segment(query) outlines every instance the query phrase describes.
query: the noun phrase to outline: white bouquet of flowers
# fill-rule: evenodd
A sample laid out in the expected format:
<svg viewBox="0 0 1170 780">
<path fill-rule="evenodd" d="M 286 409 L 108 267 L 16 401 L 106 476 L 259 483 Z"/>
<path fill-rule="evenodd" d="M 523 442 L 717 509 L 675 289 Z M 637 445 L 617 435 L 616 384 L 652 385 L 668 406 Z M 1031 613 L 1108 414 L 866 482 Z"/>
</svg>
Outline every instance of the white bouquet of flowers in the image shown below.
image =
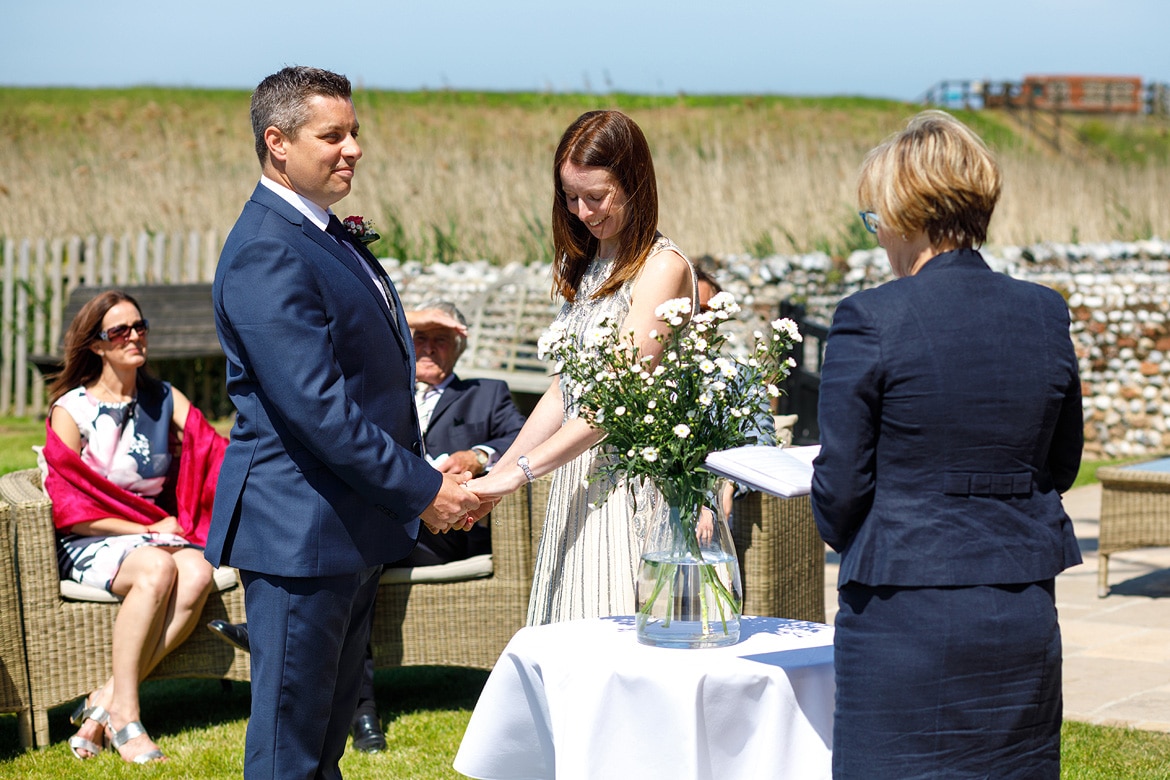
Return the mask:
<svg viewBox="0 0 1170 780">
<path fill-rule="evenodd" d="M 580 416 L 607 435 L 603 442 L 610 457 L 601 461 L 599 476 L 652 480 L 670 506 L 679 508 L 680 533 L 696 559 L 703 560 L 696 532 L 703 506 L 712 506 L 718 476 L 702 467 L 708 453 L 740 446 L 755 439 L 760 415 L 769 413 L 770 400 L 780 395 L 777 383 L 787 377 L 795 363 L 787 354 L 801 338 L 794 322 L 786 318 L 772 321 L 770 333 L 755 332 L 755 343 L 743 357 L 733 357 L 728 348 L 729 337 L 719 329 L 741 310 L 729 293 L 719 293 L 710 300 L 710 310 L 696 315 L 685 325 L 692 304 L 688 298 L 671 299 L 654 312 L 667 327 L 650 335 L 665 347 L 657 366 L 650 357 L 641 357 L 630 333 L 619 333 L 619 324 L 608 318 L 581 338 L 572 338 L 557 323 L 545 332 L 538 343 L 542 357 L 553 359 L 562 378 L 564 392 L 577 403 Z M 735 596 L 712 582 L 739 614 Z M 712 570 L 703 574 L 717 580 Z"/>
</svg>

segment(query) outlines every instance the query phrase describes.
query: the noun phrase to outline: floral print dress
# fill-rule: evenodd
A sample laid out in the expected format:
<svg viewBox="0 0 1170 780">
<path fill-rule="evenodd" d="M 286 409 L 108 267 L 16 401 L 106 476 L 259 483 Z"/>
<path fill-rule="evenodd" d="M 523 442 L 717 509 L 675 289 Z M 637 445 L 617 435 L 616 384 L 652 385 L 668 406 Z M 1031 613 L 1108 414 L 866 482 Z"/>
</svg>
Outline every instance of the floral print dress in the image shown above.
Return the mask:
<svg viewBox="0 0 1170 780">
<path fill-rule="evenodd" d="M 161 401 L 142 406 L 136 400 L 118 403 L 103 402 L 83 387 L 74 388 L 54 403 L 65 409 L 76 423 L 81 433 L 81 459 L 88 466 L 115 485 L 149 500 L 157 498 L 163 490 L 171 462 L 169 448 L 170 426 L 173 415 L 173 398 L 170 385 L 164 382 Z M 109 591 L 123 559 L 138 546 L 194 547 L 179 535 L 148 533 L 110 536 L 90 536 L 66 533 L 60 535 L 58 561 L 61 577 Z"/>
</svg>

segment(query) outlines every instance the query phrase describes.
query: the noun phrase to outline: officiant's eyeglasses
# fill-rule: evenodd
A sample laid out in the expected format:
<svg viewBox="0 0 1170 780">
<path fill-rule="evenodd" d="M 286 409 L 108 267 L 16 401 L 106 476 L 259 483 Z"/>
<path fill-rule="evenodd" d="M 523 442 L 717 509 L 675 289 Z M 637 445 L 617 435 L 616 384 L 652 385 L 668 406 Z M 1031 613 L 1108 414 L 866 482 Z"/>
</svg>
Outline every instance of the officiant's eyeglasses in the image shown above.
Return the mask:
<svg viewBox="0 0 1170 780">
<path fill-rule="evenodd" d="M 877 234 L 880 221 L 880 217 L 876 212 L 870 211 L 860 211 L 859 214 L 867 231 L 873 234 Z"/>
<path fill-rule="evenodd" d="M 131 330 L 136 331 L 139 336 L 145 336 L 149 330 L 149 322 L 145 319 L 141 319 L 133 323 L 113 326 L 106 330 L 100 332 L 98 335 L 101 340 L 113 343 L 120 343 L 125 341 L 129 338 Z"/>
</svg>

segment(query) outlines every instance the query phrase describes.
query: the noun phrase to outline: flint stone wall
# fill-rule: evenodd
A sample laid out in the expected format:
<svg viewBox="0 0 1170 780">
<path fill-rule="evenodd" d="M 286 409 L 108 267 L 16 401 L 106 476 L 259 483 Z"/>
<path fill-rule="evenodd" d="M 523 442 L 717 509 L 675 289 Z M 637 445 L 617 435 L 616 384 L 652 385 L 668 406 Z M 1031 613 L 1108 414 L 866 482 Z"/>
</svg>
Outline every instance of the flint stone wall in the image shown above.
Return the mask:
<svg viewBox="0 0 1170 780">
<path fill-rule="evenodd" d="M 1064 295 L 1070 306 L 1071 334 L 1080 363 L 1084 409 L 1085 459 L 1164 455 L 1170 448 L 1170 242 L 1154 240 L 1071 245 L 1054 243 L 985 249 L 982 254 L 994 270 L 1054 288 Z M 855 291 L 893 279 L 884 250 L 857 251 L 842 262 L 822 253 L 760 257 L 725 255 L 698 259 L 745 308 L 737 337 L 742 344 L 777 315 L 779 303 L 785 299 L 804 303 L 809 319 L 829 324 L 838 300 Z M 495 267 L 485 262 L 434 266 L 387 263 L 409 306 L 429 297 L 448 297 L 463 308 L 499 284 L 544 292 L 551 288 L 549 265 Z"/>
<path fill-rule="evenodd" d="M 1084 410 L 1085 459 L 1162 455 L 1170 449 L 1170 242 L 1150 241 L 1071 245 L 1047 243 L 1033 246 L 984 249 L 983 256 L 994 270 L 1058 289 L 1070 304 L 1071 334 L 1080 364 Z M 809 318 L 829 324 L 837 302 L 848 294 L 892 279 L 884 249 L 854 252 L 843 264 L 821 254 L 770 257 L 762 260 L 737 256 L 716 259 L 720 284 L 759 312 L 775 312 L 780 299 L 805 300 Z"/>
</svg>

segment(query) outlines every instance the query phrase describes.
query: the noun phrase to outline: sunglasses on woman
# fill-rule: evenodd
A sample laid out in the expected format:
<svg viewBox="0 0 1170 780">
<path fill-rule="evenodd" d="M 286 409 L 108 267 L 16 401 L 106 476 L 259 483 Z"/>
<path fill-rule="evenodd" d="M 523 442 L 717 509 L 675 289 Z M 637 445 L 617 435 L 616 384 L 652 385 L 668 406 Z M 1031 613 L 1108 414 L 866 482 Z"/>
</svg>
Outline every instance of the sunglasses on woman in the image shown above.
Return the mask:
<svg viewBox="0 0 1170 780">
<path fill-rule="evenodd" d="M 130 324 L 121 324 L 113 326 L 99 333 L 98 335 L 100 339 L 111 343 L 121 343 L 125 341 L 129 338 L 131 330 L 136 331 L 139 336 L 145 336 L 149 330 L 149 322 L 145 319 L 141 319 Z"/>
</svg>

